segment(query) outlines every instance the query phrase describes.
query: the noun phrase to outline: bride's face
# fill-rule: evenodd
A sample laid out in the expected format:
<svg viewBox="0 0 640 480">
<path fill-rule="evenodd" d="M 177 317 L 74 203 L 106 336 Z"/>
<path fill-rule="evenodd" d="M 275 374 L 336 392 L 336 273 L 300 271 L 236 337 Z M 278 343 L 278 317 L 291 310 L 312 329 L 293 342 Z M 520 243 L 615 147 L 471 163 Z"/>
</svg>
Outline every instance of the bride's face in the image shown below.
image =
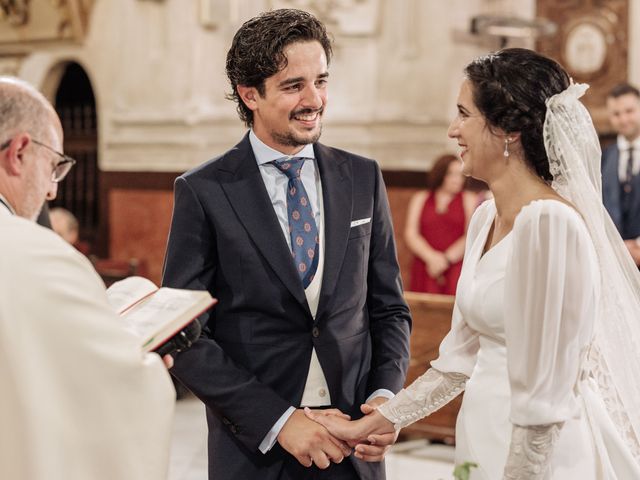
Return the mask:
<svg viewBox="0 0 640 480">
<path fill-rule="evenodd" d="M 472 86 L 469 80 L 465 80 L 461 85 L 457 101 L 458 113 L 450 125 L 448 131 L 448 136 L 456 140 L 460 148 L 460 156 L 463 163 L 463 174 L 485 181 L 490 180 L 492 171 L 501 164 L 504 164 L 504 136 L 492 132 L 484 117 L 473 102 Z"/>
</svg>

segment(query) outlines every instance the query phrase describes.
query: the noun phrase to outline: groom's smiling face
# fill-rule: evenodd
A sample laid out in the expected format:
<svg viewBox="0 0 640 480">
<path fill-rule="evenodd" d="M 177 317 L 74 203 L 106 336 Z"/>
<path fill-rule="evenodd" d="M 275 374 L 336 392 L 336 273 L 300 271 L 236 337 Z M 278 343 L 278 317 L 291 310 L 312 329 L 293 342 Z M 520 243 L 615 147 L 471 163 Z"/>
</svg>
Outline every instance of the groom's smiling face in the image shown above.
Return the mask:
<svg viewBox="0 0 640 480">
<path fill-rule="evenodd" d="M 284 54 L 287 60 L 286 65 L 274 75 L 264 81 L 264 94 L 260 95 L 256 88 L 239 86 L 238 90 L 244 102 L 253 112 L 253 131 L 264 143 L 277 150 L 289 154 L 297 153 L 304 145 L 316 142 L 321 135 L 322 119 L 328 98 L 328 69 L 325 51 L 318 41 L 294 42 L 284 48 Z"/>
</svg>

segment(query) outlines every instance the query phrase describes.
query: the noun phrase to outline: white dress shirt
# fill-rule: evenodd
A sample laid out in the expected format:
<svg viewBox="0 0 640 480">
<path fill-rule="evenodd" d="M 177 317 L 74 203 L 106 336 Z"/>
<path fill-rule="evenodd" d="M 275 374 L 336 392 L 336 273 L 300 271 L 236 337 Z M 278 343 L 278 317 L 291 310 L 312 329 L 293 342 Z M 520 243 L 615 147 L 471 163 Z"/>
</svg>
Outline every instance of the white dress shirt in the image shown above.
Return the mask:
<svg viewBox="0 0 640 480">
<path fill-rule="evenodd" d="M 321 182 L 315 158 L 315 154 L 312 143 L 307 145 L 299 152 L 292 156 L 273 149 L 262 142 L 251 129 L 249 139 L 263 180 L 287 244 L 292 247 L 288 227 L 288 216 L 286 198 L 288 177 L 269 162 L 287 157 L 302 157 L 312 159 L 304 162 L 300 177 L 308 196 L 319 234 L 319 253 L 317 270 L 313 280 L 305 290 L 305 295 L 315 321 L 317 311 L 323 274 L 325 245 L 323 205 Z M 319 407 L 331 405 L 331 399 L 326 379 L 315 350 L 313 349 L 304 390 L 300 406 Z M 262 453 L 268 452 L 276 442 L 278 434 L 295 409 L 292 405 L 280 418 L 264 438 L 259 447 Z M 379 389 L 369 396 L 368 401 L 378 396 L 393 397 L 393 393 L 385 389 Z"/>
<path fill-rule="evenodd" d="M 633 146 L 633 154 L 632 175 L 635 176 L 640 173 L 640 136 L 632 142 L 629 142 L 623 135 L 618 135 L 617 140 L 617 144 L 619 151 L 618 171 L 619 177 L 619 181 L 622 183 L 626 181 L 627 171 L 627 167 L 629 160 L 629 151 L 631 146 Z"/>
<path fill-rule="evenodd" d="M 304 162 L 300 177 L 308 196 L 319 235 L 319 253 L 317 270 L 313 280 L 305 290 L 305 295 L 314 319 L 317 311 L 323 274 L 324 260 L 324 233 L 322 197 L 322 190 L 314 153 L 313 147 L 310 143 L 294 156 L 312 159 Z M 291 247 L 286 196 L 288 181 L 288 177 L 270 162 L 290 156 L 271 148 L 258 139 L 254 132 L 250 130 L 249 139 L 264 183 L 288 246 Z M 315 350 L 313 348 L 308 374 L 302 399 L 301 406 L 317 407 L 330 405 L 331 401 L 327 383 Z M 269 432 L 260 445 L 260 449 L 264 454 L 274 445 L 280 430 L 286 421 L 295 410 L 294 406 L 290 407 Z"/>
</svg>

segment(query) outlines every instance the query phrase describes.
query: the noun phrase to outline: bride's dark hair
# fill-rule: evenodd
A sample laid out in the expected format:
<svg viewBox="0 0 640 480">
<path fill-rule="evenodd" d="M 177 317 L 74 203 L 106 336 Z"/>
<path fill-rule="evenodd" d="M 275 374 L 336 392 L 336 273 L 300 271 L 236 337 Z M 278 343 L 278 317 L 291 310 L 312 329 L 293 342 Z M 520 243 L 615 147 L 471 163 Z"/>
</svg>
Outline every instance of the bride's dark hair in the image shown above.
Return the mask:
<svg viewBox="0 0 640 480">
<path fill-rule="evenodd" d="M 552 180 L 543 138 L 543 128 L 546 112 L 545 100 L 566 89 L 570 83 L 570 79 L 566 71 L 555 61 L 530 50 L 519 48 L 509 48 L 478 58 L 465 67 L 466 76 L 472 85 L 474 103 L 491 127 L 499 128 L 507 133 L 520 132 L 525 160 L 538 176 L 547 182 Z"/>
</svg>

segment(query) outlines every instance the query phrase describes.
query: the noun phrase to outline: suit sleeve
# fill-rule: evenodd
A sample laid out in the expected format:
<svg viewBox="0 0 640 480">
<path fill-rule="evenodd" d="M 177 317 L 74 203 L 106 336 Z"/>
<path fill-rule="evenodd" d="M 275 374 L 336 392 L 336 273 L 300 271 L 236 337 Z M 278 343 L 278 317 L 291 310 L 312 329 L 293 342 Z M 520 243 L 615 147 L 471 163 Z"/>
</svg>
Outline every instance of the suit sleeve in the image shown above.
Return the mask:
<svg viewBox="0 0 640 480">
<path fill-rule="evenodd" d="M 189 349 L 177 356 L 172 373 L 210 408 L 221 416 L 223 422 L 236 437 L 248 448 L 255 451 L 270 430 L 282 415 L 291 405 L 270 388 L 259 381 L 254 375 L 232 360 L 212 337 L 215 326 L 215 309 L 200 319 L 205 325 L 201 338 Z M 196 193 L 185 178 L 179 177 L 175 184 L 175 203 L 164 268 L 163 285 L 171 287 L 208 290 L 216 297 L 213 285 L 217 267 L 217 254 L 214 223 L 208 218 Z"/>
<path fill-rule="evenodd" d="M 367 281 L 368 285 L 367 302 L 372 342 L 372 359 L 367 391 L 368 395 L 378 389 L 386 389 L 396 393 L 403 387 L 409 362 L 409 340 L 411 328 L 411 319 L 408 307 L 403 297 L 402 285 L 397 257 L 390 211 L 384 183 L 379 167 L 374 163 L 375 174 L 374 209 L 372 219 L 372 230 L 369 257 Z"/>
</svg>

